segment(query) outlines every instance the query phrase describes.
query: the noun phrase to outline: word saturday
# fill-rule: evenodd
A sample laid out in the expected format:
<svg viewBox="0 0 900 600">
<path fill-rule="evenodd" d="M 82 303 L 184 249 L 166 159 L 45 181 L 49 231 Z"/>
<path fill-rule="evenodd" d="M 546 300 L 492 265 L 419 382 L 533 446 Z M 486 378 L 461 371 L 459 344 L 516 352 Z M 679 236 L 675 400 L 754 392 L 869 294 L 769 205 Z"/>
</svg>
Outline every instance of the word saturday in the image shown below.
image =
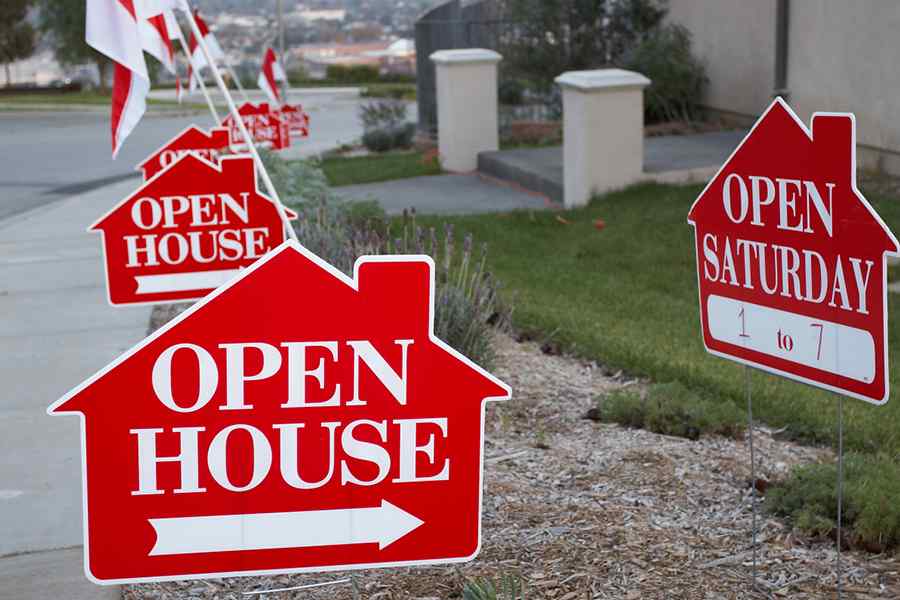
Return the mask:
<svg viewBox="0 0 900 600">
<path fill-rule="evenodd" d="M 826 256 L 816 250 L 728 236 L 714 233 L 705 233 L 702 238 L 703 267 L 702 276 L 707 280 L 793 299 L 868 314 L 867 291 L 874 265 L 872 260 L 840 255 Z M 732 172 L 725 178 L 722 191 L 723 210 L 728 220 L 737 225 L 746 224 L 762 228 L 773 224 L 779 230 L 834 238 L 832 194 L 836 184 L 830 183 L 820 186 L 811 181 L 753 176 L 744 177 Z"/>
</svg>

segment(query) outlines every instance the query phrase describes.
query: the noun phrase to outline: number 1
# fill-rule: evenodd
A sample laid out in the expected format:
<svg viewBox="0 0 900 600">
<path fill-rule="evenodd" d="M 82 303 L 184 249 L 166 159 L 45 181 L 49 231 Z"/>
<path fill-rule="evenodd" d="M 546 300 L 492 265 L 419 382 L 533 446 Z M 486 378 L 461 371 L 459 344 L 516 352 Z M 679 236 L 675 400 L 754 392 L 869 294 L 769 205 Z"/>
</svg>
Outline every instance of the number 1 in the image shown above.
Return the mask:
<svg viewBox="0 0 900 600">
<path fill-rule="evenodd" d="M 738 316 L 740 317 L 741 321 L 741 332 L 738 337 L 747 338 L 751 337 L 746 332 L 745 315 L 745 311 L 743 306 L 742 306 Z"/>
</svg>

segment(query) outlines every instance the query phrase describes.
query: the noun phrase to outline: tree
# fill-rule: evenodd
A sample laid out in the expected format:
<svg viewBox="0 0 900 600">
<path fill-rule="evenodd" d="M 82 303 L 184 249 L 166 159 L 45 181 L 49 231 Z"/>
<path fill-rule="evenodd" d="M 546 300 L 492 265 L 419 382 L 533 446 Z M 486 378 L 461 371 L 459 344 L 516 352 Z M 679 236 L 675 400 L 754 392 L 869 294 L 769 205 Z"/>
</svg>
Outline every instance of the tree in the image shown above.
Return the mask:
<svg viewBox="0 0 900 600">
<path fill-rule="evenodd" d="M 89 46 L 85 40 L 86 0 L 38 0 L 39 12 L 39 28 L 49 35 L 57 61 L 62 65 L 69 66 L 92 62 L 96 64 L 100 79 L 100 88 L 105 90 L 107 75 L 110 64 L 109 59 Z"/>
<path fill-rule="evenodd" d="M 5 65 L 6 85 L 11 87 L 10 63 L 20 59 L 26 58 L 34 52 L 35 42 L 35 33 L 33 27 L 25 20 L 31 0 L 3 0 L 0 4 L 0 61 Z"/>
<path fill-rule="evenodd" d="M 666 13 L 666 0 L 502 0 L 505 25 L 500 37 L 501 50 L 515 76 L 549 89 L 555 77 L 566 71 L 598 68 L 618 64 L 624 53 L 642 41 L 659 27 Z"/>
</svg>

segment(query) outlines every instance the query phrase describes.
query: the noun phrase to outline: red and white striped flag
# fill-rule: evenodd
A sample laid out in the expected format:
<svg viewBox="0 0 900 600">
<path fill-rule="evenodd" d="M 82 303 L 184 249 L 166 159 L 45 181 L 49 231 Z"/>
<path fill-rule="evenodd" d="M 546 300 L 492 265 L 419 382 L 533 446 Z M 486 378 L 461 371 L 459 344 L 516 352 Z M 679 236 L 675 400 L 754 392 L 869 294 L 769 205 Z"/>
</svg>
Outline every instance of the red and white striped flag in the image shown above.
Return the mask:
<svg viewBox="0 0 900 600">
<path fill-rule="evenodd" d="M 173 10 L 164 10 L 162 14 L 164 18 L 165 24 L 169 39 L 170 47 L 173 39 L 174 40 L 182 39 L 181 34 L 180 26 L 177 21 Z M 176 96 L 178 103 L 182 102 L 183 91 L 180 78 L 177 73 L 177 65 L 175 66 L 176 84 Z"/>
<path fill-rule="evenodd" d="M 198 86 L 196 78 L 200 76 L 199 71 L 204 67 L 209 66 L 205 56 L 192 31 L 188 44 L 191 55 L 191 64 L 189 67 L 189 88 L 192 93 Z M 200 16 L 198 11 L 194 10 L 194 18 L 212 59 L 215 63 L 224 60 L 225 56 L 221 47 L 203 19 Z M 195 68 L 197 73 L 192 72 Z"/>
<path fill-rule="evenodd" d="M 111 59 L 114 64 L 114 73 L 111 108 L 112 151 L 115 158 L 124 141 L 139 121 L 145 110 L 150 83 L 142 49 L 139 23 L 133 0 L 87 0 L 86 11 L 86 42 L 95 49 Z"/>
<path fill-rule="evenodd" d="M 145 51 L 155 57 L 176 79 L 176 92 L 179 102 L 181 101 L 181 87 L 175 63 L 175 54 L 171 39 L 177 39 L 178 25 L 173 12 L 175 8 L 182 6 L 179 0 L 137 0 L 136 7 L 141 18 L 140 23 L 142 39 L 142 45 Z"/>
<path fill-rule="evenodd" d="M 152 14 L 146 13 L 140 21 L 141 39 L 144 50 L 158 60 L 171 74 L 176 74 L 174 59 L 174 52 L 164 13 Z"/>
<path fill-rule="evenodd" d="M 283 68 L 279 62 L 276 54 L 271 47 L 266 51 L 259 76 L 257 82 L 259 86 L 266 94 L 272 104 L 276 107 L 281 105 L 281 100 L 278 83 L 286 81 L 286 75 Z"/>
</svg>

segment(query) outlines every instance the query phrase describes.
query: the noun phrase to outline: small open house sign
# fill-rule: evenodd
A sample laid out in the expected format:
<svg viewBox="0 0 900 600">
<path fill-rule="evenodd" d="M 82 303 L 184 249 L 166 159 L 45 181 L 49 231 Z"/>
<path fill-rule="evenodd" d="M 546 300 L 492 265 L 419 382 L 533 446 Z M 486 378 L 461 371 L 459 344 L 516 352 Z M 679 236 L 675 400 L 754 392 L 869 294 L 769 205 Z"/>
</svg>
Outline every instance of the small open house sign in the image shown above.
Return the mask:
<svg viewBox="0 0 900 600">
<path fill-rule="evenodd" d="M 362 257 L 352 280 L 294 242 L 287 241 L 56 402 L 48 413 L 81 415 L 86 574 L 95 582 L 108 583 L 441 563 L 472 559 L 479 551 L 485 401 L 509 399 L 510 388 L 432 335 L 434 278 L 432 259 L 421 256 Z"/>
<path fill-rule="evenodd" d="M 249 155 L 222 156 L 215 164 L 186 151 L 92 225 L 88 230 L 101 232 L 109 302 L 114 305 L 176 302 L 201 298 L 285 240 L 285 229 L 275 204 L 257 189 L 256 165 Z M 291 209 L 284 209 L 289 220 L 298 217 Z"/>
<path fill-rule="evenodd" d="M 855 122 L 853 114 L 815 113 L 809 130 L 779 97 L 770 106 L 692 206 L 687 220 L 694 225 L 703 341 L 709 352 L 810 384 L 877 404 L 888 401 L 887 290 L 886 257 L 900 252 L 897 239 L 856 187 Z"/>
</svg>

